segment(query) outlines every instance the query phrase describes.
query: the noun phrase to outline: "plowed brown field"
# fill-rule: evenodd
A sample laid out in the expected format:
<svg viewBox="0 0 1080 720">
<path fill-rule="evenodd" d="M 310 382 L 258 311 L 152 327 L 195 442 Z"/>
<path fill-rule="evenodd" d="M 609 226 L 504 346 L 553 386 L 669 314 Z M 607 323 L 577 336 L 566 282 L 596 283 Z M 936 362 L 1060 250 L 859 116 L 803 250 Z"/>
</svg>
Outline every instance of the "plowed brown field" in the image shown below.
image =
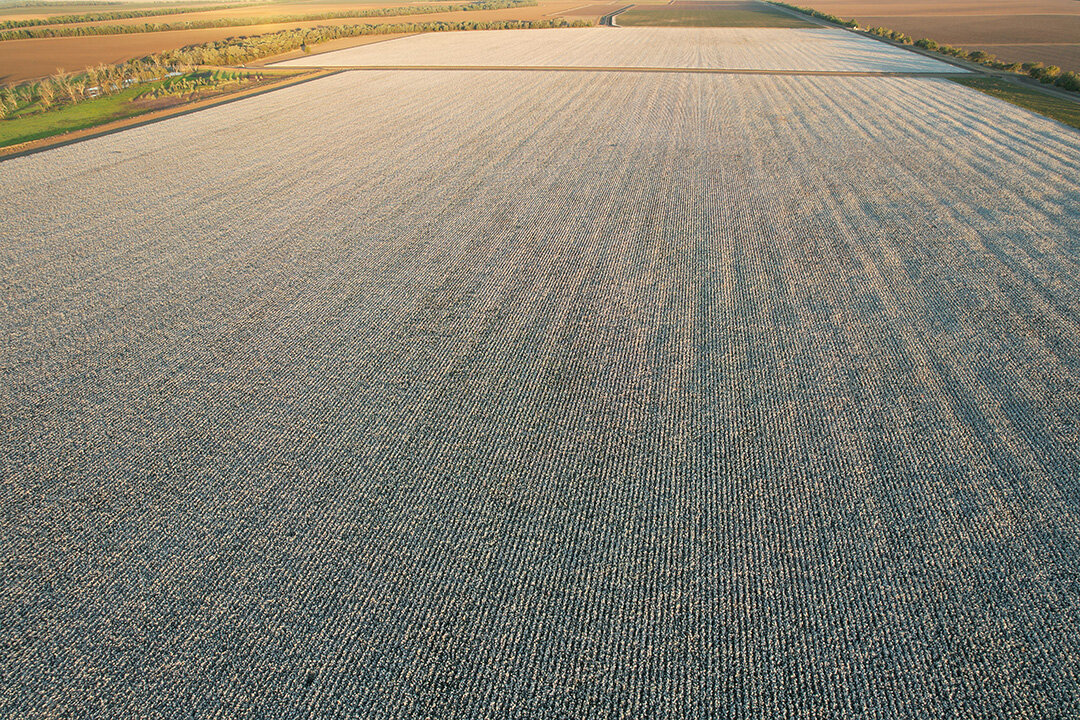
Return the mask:
<svg viewBox="0 0 1080 720">
<path fill-rule="evenodd" d="M 1075 0 L 1032 0 L 1028 2 L 1018 3 L 1012 0 L 815 0 L 805 3 L 816 9 L 846 17 L 858 17 L 860 13 L 899 16 L 968 14 L 973 15 L 994 14 L 1076 14 L 1080 13 L 1080 4 Z"/>
<path fill-rule="evenodd" d="M 816 9 L 845 17 L 853 17 L 864 27 L 880 26 L 903 32 L 915 38 L 928 37 L 940 42 L 992 53 L 1007 61 L 1038 61 L 1059 66 L 1068 70 L 1080 70 L 1080 3 L 1075 0 L 1038 0 L 1022 3 L 993 0 L 989 2 L 971 2 L 964 0 L 953 2 L 929 2 L 922 0 L 911 2 L 872 2 L 868 0 L 822 0 L 811 5 Z"/>
</svg>

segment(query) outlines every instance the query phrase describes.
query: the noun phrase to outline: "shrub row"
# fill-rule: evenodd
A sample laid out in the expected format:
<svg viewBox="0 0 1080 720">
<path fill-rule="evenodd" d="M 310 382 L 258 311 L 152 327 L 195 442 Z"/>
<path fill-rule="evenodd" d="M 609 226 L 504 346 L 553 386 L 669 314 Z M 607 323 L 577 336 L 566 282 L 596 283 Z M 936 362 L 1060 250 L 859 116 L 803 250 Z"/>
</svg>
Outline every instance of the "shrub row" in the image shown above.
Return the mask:
<svg viewBox="0 0 1080 720">
<path fill-rule="evenodd" d="M 166 23 L 149 23 L 114 25 L 105 25 L 25 27 L 0 31 L 0 41 L 42 38 L 148 33 L 154 32 L 248 26 L 297 22 L 309 22 L 343 18 L 383 17 L 399 15 L 431 14 L 443 12 L 476 11 L 535 6 L 538 0 L 478 0 L 472 3 L 453 5 L 423 5 L 335 11 L 311 14 L 232 18 L 214 18 L 201 20 Z"/>
<path fill-rule="evenodd" d="M 262 75 L 258 73 L 248 74 L 239 72 L 223 71 L 203 71 L 186 74 L 180 77 L 170 78 L 147 93 L 151 98 L 173 97 L 186 98 L 201 90 L 214 90 L 236 84 L 248 79 L 262 80 Z"/>
</svg>

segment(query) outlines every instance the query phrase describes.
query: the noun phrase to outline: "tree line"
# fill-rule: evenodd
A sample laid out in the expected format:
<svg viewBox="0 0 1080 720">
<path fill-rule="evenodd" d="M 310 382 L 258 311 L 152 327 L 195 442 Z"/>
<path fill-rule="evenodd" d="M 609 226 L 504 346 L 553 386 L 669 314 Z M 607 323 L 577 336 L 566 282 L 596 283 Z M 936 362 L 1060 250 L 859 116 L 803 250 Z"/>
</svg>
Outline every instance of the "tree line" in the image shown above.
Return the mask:
<svg viewBox="0 0 1080 720">
<path fill-rule="evenodd" d="M 149 33 L 154 32 L 248 26 L 297 22 L 309 22 L 336 19 L 426 14 L 447 12 L 494 10 L 533 6 L 537 5 L 537 0 L 477 0 L 466 4 L 446 5 L 420 5 L 333 11 L 308 14 L 229 18 L 214 18 L 177 22 L 99 25 L 25 27 L 0 31 L 0 41 L 25 39 Z M 219 6 L 219 9 L 235 6 Z"/>
<path fill-rule="evenodd" d="M 44 112 L 60 106 L 72 105 L 104 95 L 116 94 L 136 84 L 159 80 L 173 73 L 189 73 L 199 66 L 236 66 L 258 59 L 302 49 L 334 39 L 371 35 L 475 30 L 526 29 L 577 27 L 591 26 L 588 21 L 557 18 L 531 21 L 475 21 L 349 25 L 291 29 L 255 36 L 233 38 L 184 47 L 155 54 L 114 65 L 99 65 L 78 73 L 60 72 L 44 79 L 0 90 L 0 120 L 36 103 L 36 111 Z"/>
<path fill-rule="evenodd" d="M 101 22 L 114 20 L 181 14 L 193 12 L 212 12 L 241 7 L 249 7 L 247 3 L 209 6 L 174 6 L 166 8 L 153 9 L 149 8 L 123 11 L 112 11 L 72 15 L 58 15 L 39 18 L 0 21 L 0 30 L 33 27 L 44 25 L 51 25 L 70 24 L 88 22 Z M 11 4 L 4 7 L 13 7 Z"/>
</svg>

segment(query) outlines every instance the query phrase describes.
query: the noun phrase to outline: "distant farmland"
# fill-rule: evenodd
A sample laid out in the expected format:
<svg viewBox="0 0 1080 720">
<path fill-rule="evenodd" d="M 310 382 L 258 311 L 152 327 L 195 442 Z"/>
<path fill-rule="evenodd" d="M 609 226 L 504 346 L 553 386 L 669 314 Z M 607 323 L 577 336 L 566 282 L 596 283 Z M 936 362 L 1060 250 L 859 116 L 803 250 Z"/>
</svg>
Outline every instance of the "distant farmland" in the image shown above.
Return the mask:
<svg viewBox="0 0 1080 720">
<path fill-rule="evenodd" d="M 940 42 L 991 53 L 1007 61 L 1040 61 L 1074 71 L 1080 71 L 1080 3 L 1075 0 L 1039 0 L 1021 3 L 999 0 L 988 2 L 974 2 L 970 0 L 948 0 L 941 2 L 934 0 L 894 0 L 883 2 L 876 0 L 821 0 L 817 2 L 796 2 L 845 17 L 855 17 L 863 27 L 882 26 L 908 34 L 914 38 L 927 37 Z"/>
<path fill-rule="evenodd" d="M 407 22 L 441 22 L 503 20 L 534 20 L 556 16 L 562 11 L 580 5 L 572 0 L 540 0 L 539 5 L 496 10 L 444 12 L 418 15 L 312 20 L 256 25 L 229 26 L 128 34 L 20 39 L 0 42 L 0 85 L 17 83 L 51 74 L 58 70 L 77 71 L 101 63 L 114 63 L 188 45 L 222 40 L 233 37 L 261 35 L 292 28 L 365 24 L 380 25 Z M 190 19 L 261 17 L 285 13 L 314 13 L 337 9 L 364 9 L 381 6 L 409 6 L 408 2 L 389 1 L 379 3 L 330 3 L 317 5 L 264 3 L 256 4 L 249 10 L 237 9 L 149 18 L 156 22 L 180 22 Z M 111 6 L 96 9 L 76 6 L 71 12 L 103 12 L 116 9 Z M 147 17 L 95 24 L 135 24 L 147 22 Z M 364 38 L 357 38 L 354 44 L 359 45 L 370 41 Z"/>
<path fill-rule="evenodd" d="M 302 57 L 281 64 L 287 66 L 502 66 L 709 69 L 751 69 L 789 71 L 854 72 L 964 72 L 942 62 L 843 31 L 817 27 L 813 29 L 782 29 L 751 27 L 623 28 L 622 33 L 598 27 L 539 30 L 512 30 L 493 33 L 448 32 L 418 35 L 396 41 Z"/>
<path fill-rule="evenodd" d="M 687 72 L 496 71 L 356 70 L 82 143 L 0 162 L 0 333 L 0 668 L 0 717 L 172 717 L 179 709 L 198 718 L 894 718 L 1079 716 L 1080 599 L 1080 133 L 942 78 Z M 716 50 L 697 64 L 738 58 L 759 68 L 874 67 L 935 73 L 931 60 L 839 31 L 782 30 L 748 43 L 744 31 L 611 29 L 545 32 L 547 47 L 517 33 L 472 33 L 480 45 L 448 59 L 501 56 L 530 64 L 554 46 L 565 64 L 694 58 L 705 37 Z M 433 51 L 409 38 L 380 44 L 380 57 Z"/>
<path fill-rule="evenodd" d="M 619 26 L 702 27 L 716 26 L 735 27 L 768 27 L 811 28 L 819 26 L 762 2 L 742 1 L 675 0 L 662 5 L 635 4 L 628 10 L 616 16 Z"/>
</svg>

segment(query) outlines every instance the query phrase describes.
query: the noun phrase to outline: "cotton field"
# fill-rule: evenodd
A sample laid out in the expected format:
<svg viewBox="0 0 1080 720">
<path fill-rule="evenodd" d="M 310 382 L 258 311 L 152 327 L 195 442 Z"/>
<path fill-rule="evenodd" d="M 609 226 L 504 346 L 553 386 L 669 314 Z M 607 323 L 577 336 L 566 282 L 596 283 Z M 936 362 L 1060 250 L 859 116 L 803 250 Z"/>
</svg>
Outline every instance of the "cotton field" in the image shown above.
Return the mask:
<svg viewBox="0 0 1080 720">
<path fill-rule="evenodd" d="M 543 30 L 513 30 L 494 32 L 451 32 L 420 34 L 398 40 L 312 55 L 280 63 L 284 66 L 516 66 L 784 70 L 863 72 L 966 72 L 948 64 L 838 29 L 733 28 L 729 27 L 689 28 L 634 27 L 617 29 L 596 27 Z"/>
<path fill-rule="evenodd" d="M 420 70 L 351 72 L 1 164 L 0 541 L 0 717 L 397 718 L 801 718 L 1064 717 L 1079 714 L 1080 541 L 1080 134 L 941 78 Z M 756 46 L 714 41 L 686 30 L 640 52 L 640 63 L 735 64 Z M 519 49 L 529 63 L 599 64 L 626 51 L 624 30 L 606 30 L 613 43 L 569 57 L 486 39 L 470 63 Z M 831 41 L 799 65 L 913 69 L 929 62 L 891 49 L 830 56 Z M 448 33 L 349 50 L 351 62 L 383 62 L 457 40 Z M 798 44 L 760 51 L 760 66 L 785 66 Z"/>
</svg>

